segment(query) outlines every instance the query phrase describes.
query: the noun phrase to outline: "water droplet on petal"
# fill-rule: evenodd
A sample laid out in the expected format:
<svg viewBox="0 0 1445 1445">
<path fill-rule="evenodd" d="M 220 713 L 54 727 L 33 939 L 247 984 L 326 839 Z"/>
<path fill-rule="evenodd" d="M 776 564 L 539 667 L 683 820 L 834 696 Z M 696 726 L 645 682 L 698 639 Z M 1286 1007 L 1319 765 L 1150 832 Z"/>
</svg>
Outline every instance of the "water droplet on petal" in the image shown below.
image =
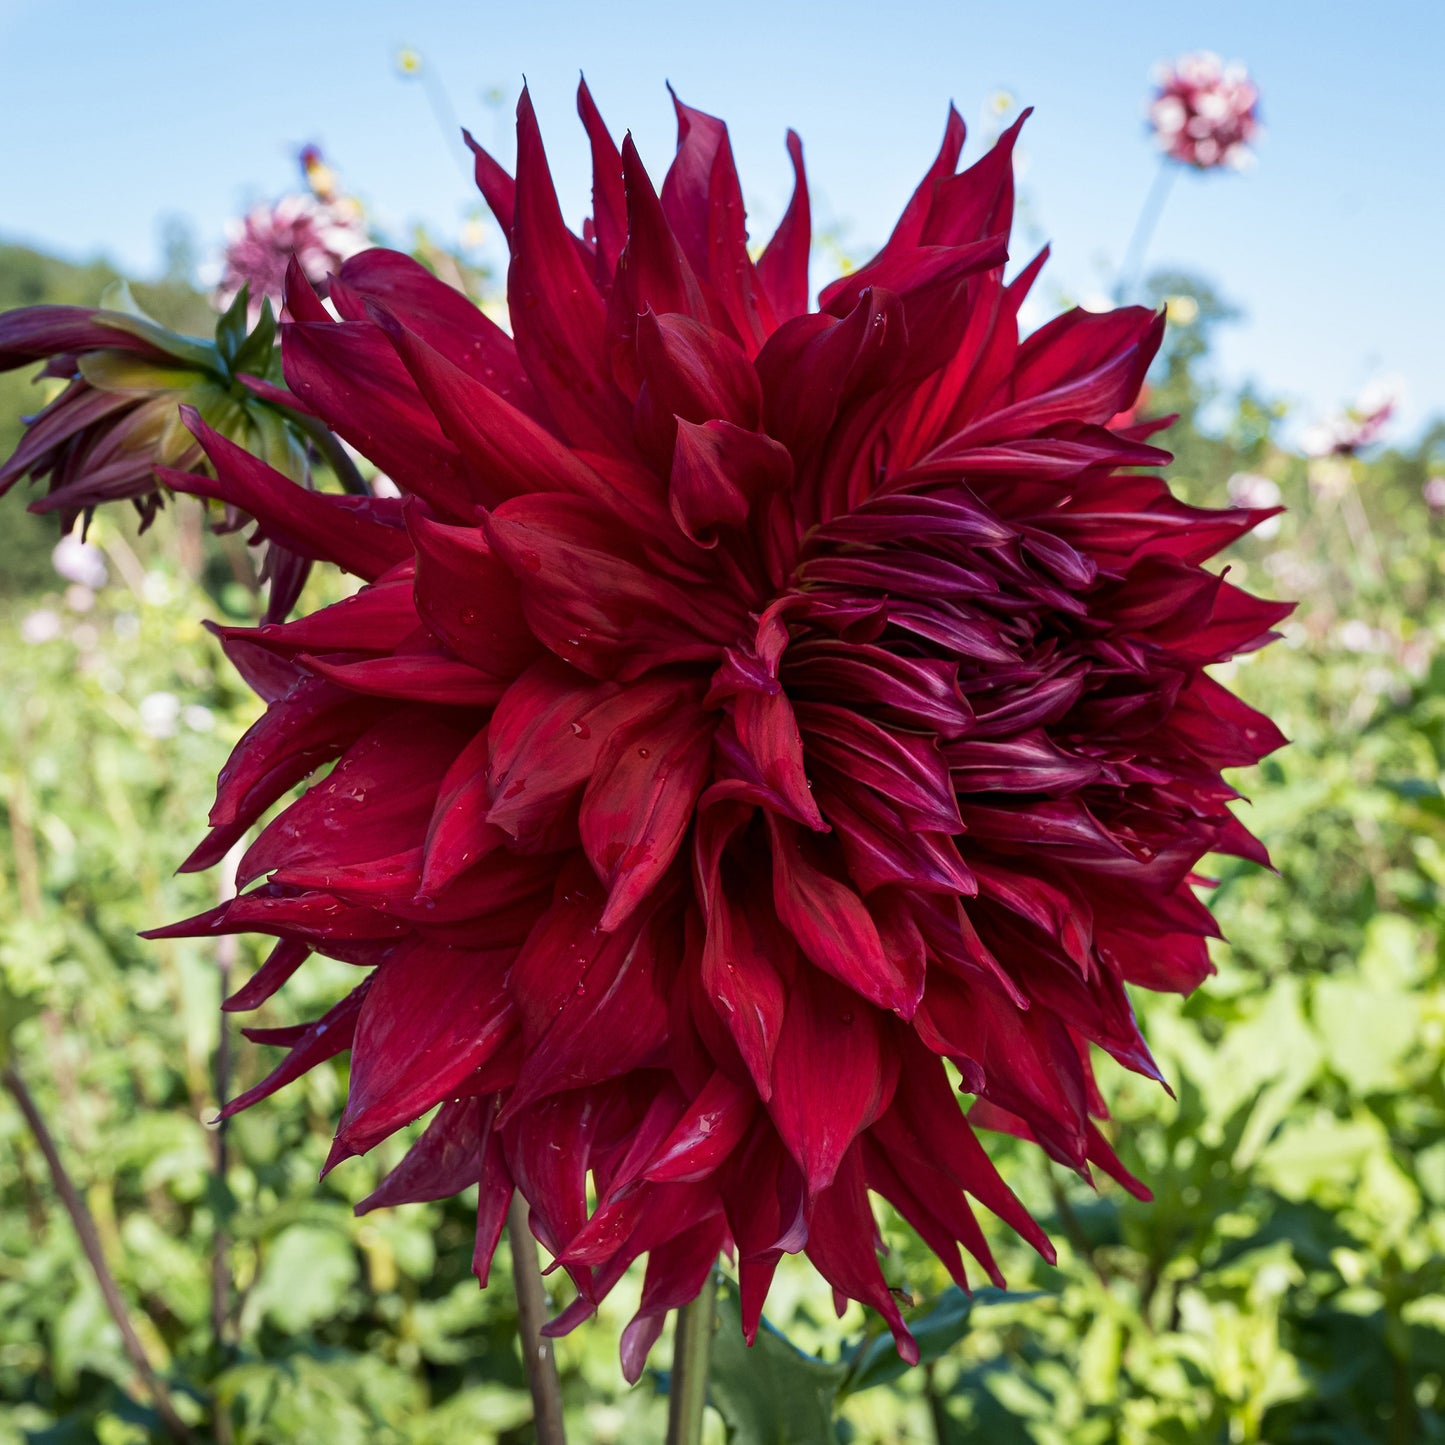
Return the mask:
<svg viewBox="0 0 1445 1445">
<path fill-rule="evenodd" d="M 590 728 L 586 723 L 579 721 L 574 721 L 569 725 L 574 736 L 580 739 L 589 739 L 591 734 Z"/>
<path fill-rule="evenodd" d="M 638 757 L 645 759 L 650 756 L 650 751 L 647 747 L 641 746 L 637 749 Z"/>
</svg>

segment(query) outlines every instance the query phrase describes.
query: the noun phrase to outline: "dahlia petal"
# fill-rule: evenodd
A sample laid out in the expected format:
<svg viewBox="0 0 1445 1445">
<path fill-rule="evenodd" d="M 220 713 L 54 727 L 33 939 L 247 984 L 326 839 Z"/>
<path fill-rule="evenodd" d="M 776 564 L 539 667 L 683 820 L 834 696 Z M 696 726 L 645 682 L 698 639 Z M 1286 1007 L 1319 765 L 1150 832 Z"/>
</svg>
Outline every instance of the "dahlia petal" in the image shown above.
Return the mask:
<svg viewBox="0 0 1445 1445">
<path fill-rule="evenodd" d="M 663 211 L 697 275 L 708 284 L 711 297 L 745 351 L 753 356 L 776 323 L 747 247 L 746 212 L 726 126 L 719 120 L 682 104 L 674 92 L 673 99 L 678 121 L 678 150 L 660 191 Z"/>
<path fill-rule="evenodd" d="M 1135 1197 L 1143 1202 L 1151 1202 L 1154 1196 L 1148 1188 L 1123 1165 L 1115 1151 L 1092 1120 L 1089 1125 L 1089 1137 L 1088 1158 Z"/>
<path fill-rule="evenodd" d="M 360 1011 L 352 1044 L 349 1092 L 328 1167 L 342 1158 L 365 1152 L 451 1094 L 457 1085 L 491 1056 L 514 1023 L 515 1013 L 504 982 L 511 952 L 454 949 L 420 942 L 395 950 L 371 976 L 372 986 Z"/>
<path fill-rule="evenodd" d="M 715 806 L 703 813 L 695 833 L 695 867 L 699 881 L 707 931 L 701 959 L 702 989 L 715 1002 L 750 1073 L 759 1096 L 765 1104 L 771 1096 L 773 1059 L 785 1012 L 785 988 L 777 967 L 786 960 L 785 935 L 775 920 L 766 920 L 755 901 L 756 893 L 734 884 L 730 891 L 723 851 L 752 814 L 752 809 Z"/>
<path fill-rule="evenodd" d="M 725 1227 L 719 1212 L 651 1248 L 638 1312 L 623 1331 L 620 1348 L 623 1376 L 632 1385 L 641 1377 L 649 1351 L 661 1333 L 666 1313 L 694 1301 L 708 1280 L 724 1241 Z"/>
<path fill-rule="evenodd" d="M 579 811 L 580 836 L 589 861 L 609 893 L 599 926 L 606 932 L 617 928 L 641 903 L 675 858 L 688 826 L 711 759 L 712 723 L 708 713 L 683 691 L 668 711 L 639 718 L 617 729 L 600 752 Z"/>
<path fill-rule="evenodd" d="M 328 951 L 332 942 L 395 937 L 406 931 L 404 924 L 387 918 L 368 907 L 350 905 L 324 890 L 284 891 L 269 884 L 184 920 L 143 932 L 140 936 L 152 939 L 213 936 L 245 932 L 269 933 L 279 937 L 293 937 L 307 942 L 317 951 Z"/>
<path fill-rule="evenodd" d="M 789 691 L 804 702 L 846 695 L 851 705 L 864 707 L 878 721 L 920 731 L 931 731 L 947 741 L 966 733 L 973 723 L 973 712 L 957 683 L 957 664 L 898 656 L 881 647 L 822 639 L 803 642 L 790 649 L 787 677 Z"/>
<path fill-rule="evenodd" d="M 793 194 L 788 209 L 773 236 L 757 261 L 757 275 L 779 323 L 808 311 L 808 266 L 811 247 L 811 221 L 809 197 L 801 139 L 790 129 L 787 134 L 787 147 L 795 178 Z"/>
<path fill-rule="evenodd" d="M 0 470 L 0 493 L 4 492 L 28 472 L 40 473 L 53 463 L 49 454 L 105 419 L 134 405 L 134 398 L 95 389 L 83 381 L 75 380 L 29 423 L 19 444 Z M 0 324 L 15 312 L 0 314 Z"/>
<path fill-rule="evenodd" d="M 906 343 L 899 299 L 891 291 L 868 289 L 842 319 L 817 312 L 799 316 L 777 328 L 753 363 L 765 392 L 765 430 L 788 448 L 797 464 L 810 453 L 857 390 L 877 382 L 896 364 Z"/>
<path fill-rule="evenodd" d="M 898 1353 L 908 1365 L 919 1363 L 919 1347 L 903 1321 L 899 1307 L 879 1268 L 873 1242 L 877 1229 L 868 1200 L 861 1149 L 853 1148 L 843 1157 L 836 1181 L 814 1199 L 807 1249 L 808 1257 L 840 1295 L 868 1304 L 882 1315 L 893 1335 Z"/>
<path fill-rule="evenodd" d="M 731 159 L 726 126 L 721 120 L 683 104 L 669 85 L 678 127 L 676 152 L 659 192 L 662 210 L 671 229 L 698 275 L 708 277 L 714 221 L 711 203 L 715 166 L 720 153 L 727 149 L 729 166 Z M 736 170 L 732 167 L 732 184 L 738 186 Z"/>
<path fill-rule="evenodd" d="M 360 1216 L 379 1208 L 448 1198 L 477 1182 L 481 1169 L 480 1142 L 485 1101 L 468 1097 L 443 1103 L 423 1134 L 375 1190 L 356 1205 L 353 1212 Z"/>
<path fill-rule="evenodd" d="M 853 1141 L 889 1106 L 897 1080 L 897 1058 L 885 1049 L 883 1019 L 851 992 L 819 972 L 801 969 L 791 987 L 774 1057 L 772 1096 L 766 1108 L 787 1149 L 804 1173 L 810 1196 L 815 1196 L 832 1182 Z"/>
<path fill-rule="evenodd" d="M 887 1199 L 937 1255 L 960 1288 L 970 1288 L 959 1249 L 960 1242 L 980 1261 L 994 1286 L 1004 1288 L 1004 1280 L 963 1193 L 937 1170 L 913 1163 L 906 1184 L 886 1154 L 865 1135 L 862 1147 L 867 1186 Z"/>
<path fill-rule="evenodd" d="M 897 883 L 923 892 L 973 896 L 979 890 L 976 878 L 960 856 L 954 839 L 949 834 L 915 830 L 906 826 L 901 816 L 875 793 L 857 788 L 852 780 L 826 767 L 814 767 L 817 804 L 831 821 L 851 879 L 863 894 L 870 895 L 880 888 Z"/>
<path fill-rule="evenodd" d="M 701 320 L 709 314 L 695 271 L 672 227 L 629 133 L 624 139 L 621 154 L 627 209 L 627 241 L 617 271 L 608 325 L 615 342 L 634 339 L 638 322 L 643 312 L 674 313 Z"/>
<path fill-rule="evenodd" d="M 661 419 L 674 417 L 698 423 L 720 418 L 747 430 L 756 427 L 760 418 L 762 396 L 757 374 L 740 347 L 723 333 L 711 331 L 690 316 L 647 310 L 637 317 L 637 360 L 643 388 L 637 405 L 640 417 L 651 408 Z"/>
<path fill-rule="evenodd" d="M 507 835 L 486 817 L 490 794 L 486 770 L 492 746 L 488 728 L 481 729 L 450 765 L 438 789 L 426 834 L 424 866 L 420 881 L 420 894 L 432 897 L 450 884 L 473 863 L 503 846 Z"/>
<path fill-rule="evenodd" d="M 310 955 L 309 947 L 292 940 L 282 939 L 277 942 L 264 963 L 248 981 L 221 1003 L 222 1011 L 250 1011 L 258 1008 L 276 993 Z"/>
<path fill-rule="evenodd" d="M 344 298 L 379 304 L 411 334 L 498 397 L 529 416 L 537 415 L 541 405 L 519 360 L 512 339 L 464 294 L 442 281 L 412 257 L 383 247 L 371 247 L 344 261 L 339 274 Z M 344 319 L 359 321 L 370 320 L 370 309 L 364 303 Z"/>
<path fill-rule="evenodd" d="M 1032 874 L 1015 866 L 1004 868 L 982 857 L 975 857 L 971 865 L 979 881 L 979 897 L 1001 904 L 1057 940 L 1068 958 L 1086 979 L 1091 971 L 1094 940 L 1092 910 L 1080 891 Z"/>
<path fill-rule="evenodd" d="M 486 1289 L 492 1263 L 514 1194 L 514 1182 L 507 1163 L 503 1142 L 497 1122 L 497 1111 L 494 1101 L 485 1098 L 479 1101 L 484 1113 L 480 1155 L 479 1192 L 472 1269 L 480 1288 Z"/>
<path fill-rule="evenodd" d="M 470 521 L 474 506 L 485 499 L 475 493 L 458 449 L 444 432 L 383 331 L 371 322 L 297 322 L 283 325 L 283 366 L 287 385 L 342 438 L 361 451 L 403 490 L 421 497 L 446 518 Z"/>
<path fill-rule="evenodd" d="M 921 245 L 961 246 L 1011 230 L 1014 202 L 1013 153 L 1021 128 L 1033 111 L 1026 107 L 979 161 L 962 173 L 940 179 L 933 190 L 927 215 L 917 242 Z"/>
<path fill-rule="evenodd" d="M 417 506 L 407 507 L 407 524 L 417 558 L 415 589 L 417 611 L 434 633 L 459 657 L 493 678 L 513 678 L 534 659 L 540 649 L 525 624 L 511 571 L 495 558 L 476 527 L 453 527 L 428 519 Z"/>
<path fill-rule="evenodd" d="M 871 1131 L 904 1177 L 911 1180 L 917 1168 L 937 1168 L 1010 1227 L 1052 1265 L 1056 1254 L 1047 1236 L 1004 1181 L 961 1110 L 940 1059 L 928 1057 L 918 1044 L 909 1047 L 893 1105 Z M 988 1260 L 965 1241 L 965 1246 L 987 1267 Z"/>
<path fill-rule="evenodd" d="M 347 1049 L 350 1045 L 360 1011 L 372 982 L 369 977 L 317 1021 L 305 1026 L 283 1061 L 259 1083 L 227 1102 L 218 1115 L 218 1119 L 227 1119 L 276 1092 L 310 1070 Z"/>
<path fill-rule="evenodd" d="M 779 919 L 811 962 L 877 1006 L 909 1019 L 917 1005 L 924 987 L 922 970 L 910 966 L 910 961 L 888 955 L 870 911 L 854 891 L 820 867 L 815 857 L 816 845 L 793 824 L 768 813 L 773 863 L 773 897 Z"/>
<path fill-rule="evenodd" d="M 511 175 L 480 146 L 468 131 L 464 130 L 463 137 L 474 158 L 474 173 L 475 181 L 504 236 L 511 242 L 516 200 L 516 183 Z"/>
<path fill-rule="evenodd" d="M 605 1110 L 606 1096 L 595 1090 L 572 1090 L 543 1099 L 530 1106 L 513 1124 L 499 1123 L 506 1166 L 530 1209 L 529 1222 L 533 1234 L 555 1258 L 587 1221 L 587 1177 L 592 1147 Z M 589 1270 L 572 1275 L 585 1299 L 594 1304 Z"/>
<path fill-rule="evenodd" d="M 972 443 L 1014 440 L 1060 422 L 1105 423 L 1136 395 L 1163 336 L 1164 318 L 1145 311 L 1136 324 L 1138 339 L 1121 351 L 1110 351 L 1108 359 L 1081 375 L 1066 374 L 1055 380 L 1050 372 L 1046 390 L 1044 377 L 1038 374 L 1020 375 L 1021 399 L 975 423 L 959 435 Z M 1073 324 L 1081 328 L 1090 327 L 1098 317 L 1096 313 L 1069 313 L 1082 318 Z M 1119 317 L 1122 313 L 1108 313 L 1109 317 Z M 1026 347 L 1038 339 L 1037 332 Z M 1041 389 L 1030 394 L 1032 385 Z"/>
<path fill-rule="evenodd" d="M 655 701 L 656 688 L 644 688 L 642 695 L 622 694 L 616 684 L 595 682 L 549 656 L 529 667 L 507 691 L 494 713 L 489 730 L 491 754 L 488 778 L 492 801 L 486 820 L 513 836 L 520 846 L 540 841 L 593 771 L 599 750 L 617 722 Z"/>
<path fill-rule="evenodd" d="M 978 742 L 968 738 L 947 742 L 942 749 L 954 786 L 960 795 L 1005 792 L 1056 795 L 1072 792 L 1098 779 L 1102 765 L 1094 759 L 1074 756 L 1064 751 L 1043 729 L 1028 729 L 1013 737 Z"/>
<path fill-rule="evenodd" d="M 962 149 L 966 132 L 964 122 L 954 106 L 950 104 L 943 139 L 938 154 L 906 205 L 885 246 L 868 264 L 872 266 L 918 246 L 939 184 L 954 174 Z M 858 273 L 854 272 L 824 288 L 819 297 L 820 310 L 831 311 L 836 299 L 850 288 L 849 284 Z"/>
<path fill-rule="evenodd" d="M 222 499 L 255 518 L 267 537 L 301 556 L 333 562 L 368 581 L 374 581 L 408 552 L 405 537 L 372 510 L 349 505 L 347 501 L 365 501 L 328 496 L 300 486 L 208 427 L 192 408 L 182 407 L 182 415 L 203 446 L 218 475 L 214 479 L 162 468 L 156 470 L 173 490 Z"/>
<path fill-rule="evenodd" d="M 761 782 L 776 796 L 769 805 L 816 831 L 827 831 L 827 826 L 813 797 L 804 759 L 802 737 L 793 706 L 780 685 L 755 658 L 730 648 L 723 666 L 714 677 L 708 702 L 726 701 L 736 741 Z M 724 747 L 728 741 L 724 733 L 718 740 Z"/>
<path fill-rule="evenodd" d="M 1082 1070 L 1063 1024 L 1044 1008 L 1021 1009 L 984 986 L 967 988 L 930 970 L 928 986 L 916 1016 L 919 1037 L 928 1048 L 959 1063 L 968 1060 L 983 1077 L 974 1092 L 1029 1120 L 1043 1146 L 1055 1157 L 1077 1169 L 1084 1164 L 1087 1114 Z"/>
<path fill-rule="evenodd" d="M 294 252 L 287 264 L 283 289 L 283 305 L 279 320 L 283 322 L 293 321 L 328 325 L 335 319 L 323 303 L 317 290 L 303 269 Z"/>
<path fill-rule="evenodd" d="M 519 497 L 504 503 L 484 521 L 489 543 L 519 579 L 525 612 L 532 630 L 557 656 L 593 677 L 631 680 L 657 664 L 710 659 L 721 651 L 716 637 L 725 632 L 741 606 L 735 599 L 711 598 L 706 609 L 697 597 L 661 578 L 643 564 L 620 525 L 597 508 L 578 499 L 551 495 Z"/>
<path fill-rule="evenodd" d="M 704 548 L 717 546 L 717 527 L 741 528 L 757 495 L 784 487 L 791 478 L 792 462 L 785 448 L 768 437 L 719 418 L 700 425 L 678 417 L 669 491 L 670 509 L 681 531 Z"/>
<path fill-rule="evenodd" d="M 380 709 L 375 705 L 361 703 L 338 688 L 317 679 L 305 679 L 274 703 L 242 738 L 221 771 L 210 820 L 213 827 L 236 823 L 249 827 L 264 810 L 319 765 L 341 753 L 375 721 Z"/>
<path fill-rule="evenodd" d="M 117 314 L 88 307 L 57 305 L 38 305 L 12 309 L 0 316 L 0 371 L 7 371 L 57 355 L 68 355 L 99 350 L 117 350 L 160 358 L 164 355 L 154 343 L 131 331 L 110 323 Z"/>
<path fill-rule="evenodd" d="M 604 123 L 584 79 L 579 82 L 577 98 L 578 113 L 588 133 L 593 166 L 592 215 L 597 247 L 597 275 L 601 284 L 609 287 L 627 240 L 627 207 L 621 156 Z"/>
<path fill-rule="evenodd" d="M 517 109 L 518 152 L 515 209 L 510 230 L 513 253 L 508 275 L 508 299 L 517 352 L 532 381 L 567 440 L 577 446 L 626 451 L 630 441 L 629 417 L 604 365 L 605 308 L 575 239 L 563 222 L 529 95 L 524 87 Z"/>
<path fill-rule="evenodd" d="M 404 571 L 384 574 L 382 579 L 311 615 L 282 623 L 267 623 L 258 629 L 210 625 L 210 629 L 225 645 L 238 641 L 252 643 L 280 657 L 293 657 L 301 653 L 329 652 L 388 653 L 401 645 L 417 631 L 418 617 L 413 597 L 412 569 L 408 566 Z"/>
<path fill-rule="evenodd" d="M 469 664 L 438 652 L 405 654 L 348 661 L 305 655 L 301 659 L 310 671 L 355 693 L 379 697 L 473 708 L 485 707 L 496 702 L 506 690 L 506 681 L 483 673 Z"/>
<path fill-rule="evenodd" d="M 738 1145 L 752 1121 L 757 1102 L 757 1093 L 717 1072 L 693 1102 L 647 1167 L 644 1177 L 653 1182 L 689 1182 L 703 1178 L 715 1171 Z"/>
<path fill-rule="evenodd" d="M 503 1109 L 503 1125 L 536 1099 L 625 1074 L 651 1058 L 666 1040 L 667 994 L 675 968 L 666 922 L 655 914 L 634 918 L 626 927 L 613 933 L 601 932 L 602 898 L 574 873 L 571 888 L 560 896 L 534 929 L 513 964 L 511 986 L 522 1010 L 526 1055 L 515 1086 Z"/>
<path fill-rule="evenodd" d="M 948 769 L 934 741 L 909 732 L 889 730 L 858 713 L 831 704 L 799 702 L 795 708 L 804 740 L 805 752 L 882 796 L 910 828 L 956 834 L 963 830 Z"/>
<path fill-rule="evenodd" d="M 554 490 L 606 496 L 606 484 L 545 428 L 492 389 L 451 362 L 389 314 L 372 308 L 371 317 L 387 336 L 445 434 L 462 455 L 477 500 L 488 507 L 526 492 Z"/>
<path fill-rule="evenodd" d="M 420 836 L 431 813 L 431 798 L 447 767 L 470 737 L 470 728 L 428 711 L 403 710 L 377 722 L 350 745 L 330 774 L 268 824 L 240 861 L 237 875 L 239 887 L 278 867 L 311 864 L 338 866 L 382 858 L 396 851 L 397 837 Z"/>
</svg>

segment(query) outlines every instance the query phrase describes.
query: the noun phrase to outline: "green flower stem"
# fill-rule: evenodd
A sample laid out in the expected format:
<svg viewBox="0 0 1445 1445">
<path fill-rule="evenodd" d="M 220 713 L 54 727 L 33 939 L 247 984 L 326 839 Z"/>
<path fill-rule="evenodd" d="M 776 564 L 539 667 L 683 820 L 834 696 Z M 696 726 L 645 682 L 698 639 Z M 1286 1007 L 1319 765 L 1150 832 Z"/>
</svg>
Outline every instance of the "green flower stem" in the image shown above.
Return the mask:
<svg viewBox="0 0 1445 1445">
<path fill-rule="evenodd" d="M 224 1368 L 232 1356 L 231 1340 L 232 1292 L 231 1243 L 223 1215 L 217 1216 L 212 1242 L 211 1265 L 211 1317 L 212 1339 L 217 1368 Z M 219 1029 L 214 1064 L 214 1081 L 218 1108 L 225 1105 L 230 1095 L 233 1060 L 233 1039 L 229 1014 L 218 1008 Z M 213 1166 L 217 1201 L 225 1200 L 230 1159 L 228 1135 L 230 1120 L 220 1119 L 213 1135 Z M 239 956 L 238 935 L 225 935 L 216 941 L 216 960 L 221 1004 L 229 997 L 235 964 Z M 235 896 L 237 869 L 245 846 L 243 842 L 236 844 L 222 862 L 217 892 L 222 903 Z M 218 1404 L 212 1423 L 215 1445 L 231 1445 L 233 1433 L 229 1412 Z"/>
<path fill-rule="evenodd" d="M 105 1259 L 95 1223 L 63 1163 L 54 1140 L 33 1096 L 12 1061 L 0 1071 L 0 1083 L 11 1095 L 31 1131 L 49 1169 L 52 1182 L 67 1211 L 109 1311 L 120 1332 L 126 1354 L 148 1392 L 169 1436 L 183 1445 L 194 1445 L 195 1437 L 177 1413 L 170 1396 L 150 1360 L 130 1318 L 124 1299 Z"/>
<path fill-rule="evenodd" d="M 716 1277 L 711 1273 L 702 1292 L 692 1303 L 678 1310 L 675 1327 L 674 1358 L 670 1385 L 667 1445 L 700 1445 L 707 1394 L 712 1339 L 716 1323 Z"/>
<path fill-rule="evenodd" d="M 560 1385 L 551 1341 L 540 1333 L 549 1311 L 540 1270 L 538 1251 L 528 1223 L 528 1206 L 519 1194 L 514 1194 L 508 1212 L 507 1229 L 519 1315 L 519 1338 L 524 1368 L 533 1401 L 536 1445 L 565 1445 L 565 1432 Z"/>
<path fill-rule="evenodd" d="M 336 476 L 344 491 L 349 494 L 367 496 L 371 495 L 371 490 L 338 437 L 316 417 L 300 412 L 292 412 L 289 418 L 315 445 Z"/>
</svg>

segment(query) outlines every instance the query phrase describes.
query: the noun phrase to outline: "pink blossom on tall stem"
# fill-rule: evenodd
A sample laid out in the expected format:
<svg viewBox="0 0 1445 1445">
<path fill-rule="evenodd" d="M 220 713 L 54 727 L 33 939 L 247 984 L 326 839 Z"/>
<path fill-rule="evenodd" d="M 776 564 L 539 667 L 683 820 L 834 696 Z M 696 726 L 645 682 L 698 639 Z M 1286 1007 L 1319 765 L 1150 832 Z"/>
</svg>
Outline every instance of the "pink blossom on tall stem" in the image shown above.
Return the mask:
<svg viewBox="0 0 1445 1445">
<path fill-rule="evenodd" d="M 250 319 L 254 321 L 265 298 L 280 306 L 287 268 L 293 256 L 310 282 L 321 284 L 345 262 L 371 244 L 358 203 L 344 196 L 325 201 L 312 194 L 291 194 L 274 203 L 262 203 L 252 208 L 244 217 L 229 224 L 222 276 L 214 297 L 217 307 L 228 307 L 244 285 L 250 287 Z"/>
<path fill-rule="evenodd" d="M 1182 55 L 1172 64 L 1160 64 L 1154 73 L 1158 88 L 1147 112 L 1157 145 L 1172 159 L 1201 171 L 1226 167 L 1238 169 L 1249 162 L 1251 145 L 1259 134 L 1258 91 L 1242 63 L 1224 63 L 1216 53 L 1204 51 Z"/>
</svg>

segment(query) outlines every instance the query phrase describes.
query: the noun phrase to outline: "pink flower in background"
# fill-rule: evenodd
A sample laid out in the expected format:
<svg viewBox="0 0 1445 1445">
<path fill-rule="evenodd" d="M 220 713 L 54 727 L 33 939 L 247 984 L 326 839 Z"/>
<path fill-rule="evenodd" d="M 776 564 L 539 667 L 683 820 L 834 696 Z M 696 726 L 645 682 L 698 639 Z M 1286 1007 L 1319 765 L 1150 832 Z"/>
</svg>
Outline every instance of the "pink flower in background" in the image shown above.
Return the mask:
<svg viewBox="0 0 1445 1445">
<path fill-rule="evenodd" d="M 1179 57 L 1173 65 L 1161 64 L 1154 73 L 1158 88 L 1147 112 L 1158 146 L 1173 159 L 1202 171 L 1223 167 L 1240 168 L 1250 160 L 1249 148 L 1259 135 L 1258 91 L 1244 67 L 1235 61 L 1227 65 L 1213 52 L 1193 52 Z"/>
<path fill-rule="evenodd" d="M 1307 428 L 1301 439 L 1305 454 L 1313 457 L 1350 456 L 1381 439 L 1400 402 L 1398 385 L 1389 381 L 1379 381 L 1365 388 L 1355 405 L 1331 418 Z"/>
<path fill-rule="evenodd" d="M 241 220 L 229 224 L 223 274 L 214 298 L 218 307 L 228 307 L 245 284 L 250 286 L 250 314 L 253 322 L 264 299 L 269 298 L 275 307 L 280 305 L 287 266 L 293 255 L 310 282 L 320 283 L 350 257 L 369 247 L 370 241 L 358 203 L 346 196 L 323 200 L 314 195 L 291 194 L 276 202 L 257 205 Z"/>
</svg>

